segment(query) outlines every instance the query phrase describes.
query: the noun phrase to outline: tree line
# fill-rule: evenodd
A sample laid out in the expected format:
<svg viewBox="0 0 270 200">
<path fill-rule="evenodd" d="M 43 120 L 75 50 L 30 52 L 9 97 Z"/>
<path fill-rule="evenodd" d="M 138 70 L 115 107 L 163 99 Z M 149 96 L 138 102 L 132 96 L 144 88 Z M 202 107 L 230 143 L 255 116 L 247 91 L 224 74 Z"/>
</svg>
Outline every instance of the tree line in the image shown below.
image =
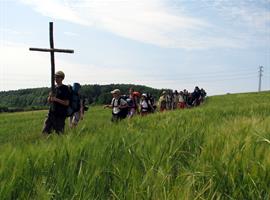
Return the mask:
<svg viewBox="0 0 270 200">
<path fill-rule="evenodd" d="M 7 91 L 0 91 L 0 112 L 13 112 L 30 110 L 34 110 L 47 109 L 48 106 L 47 99 L 50 89 L 51 88 L 44 87 L 40 88 L 24 89 L 17 90 Z M 100 85 L 96 84 L 94 85 L 83 85 L 80 92 L 83 99 L 85 99 L 87 104 L 107 104 L 111 102 L 112 97 L 110 92 L 115 88 L 119 88 L 123 94 L 128 94 L 129 88 L 133 87 L 135 91 L 151 93 L 157 99 L 161 93 L 163 89 L 161 90 L 141 85 L 125 84 L 118 84 Z"/>
</svg>

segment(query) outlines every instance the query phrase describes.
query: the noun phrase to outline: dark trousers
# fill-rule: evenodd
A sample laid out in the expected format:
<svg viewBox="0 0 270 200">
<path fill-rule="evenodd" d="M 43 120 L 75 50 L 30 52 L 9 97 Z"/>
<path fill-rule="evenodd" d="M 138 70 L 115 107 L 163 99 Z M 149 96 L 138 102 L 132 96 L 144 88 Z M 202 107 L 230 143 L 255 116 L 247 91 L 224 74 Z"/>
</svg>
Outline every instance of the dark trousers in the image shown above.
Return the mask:
<svg viewBox="0 0 270 200">
<path fill-rule="evenodd" d="M 127 117 L 120 114 L 121 113 L 116 114 L 112 113 L 112 116 L 111 121 L 114 122 L 118 122 L 123 119 Z"/>
<path fill-rule="evenodd" d="M 46 118 L 44 122 L 44 124 L 42 133 L 49 134 L 54 130 L 57 134 L 62 133 L 64 132 L 65 122 L 66 117 L 64 116 L 56 116 L 52 113 L 49 113 Z"/>
</svg>

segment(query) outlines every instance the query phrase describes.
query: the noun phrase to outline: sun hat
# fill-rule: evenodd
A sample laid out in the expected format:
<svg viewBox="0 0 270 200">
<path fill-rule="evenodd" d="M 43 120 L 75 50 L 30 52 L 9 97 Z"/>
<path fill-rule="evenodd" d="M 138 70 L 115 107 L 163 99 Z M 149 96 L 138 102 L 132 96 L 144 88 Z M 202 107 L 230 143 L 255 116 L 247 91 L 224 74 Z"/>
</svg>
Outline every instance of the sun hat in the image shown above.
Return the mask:
<svg viewBox="0 0 270 200">
<path fill-rule="evenodd" d="M 114 89 L 112 92 L 111 90 L 111 94 L 120 94 L 120 90 L 118 89 Z"/>
<path fill-rule="evenodd" d="M 140 96 L 145 97 L 147 97 L 147 95 L 148 94 L 144 93 Z"/>
</svg>

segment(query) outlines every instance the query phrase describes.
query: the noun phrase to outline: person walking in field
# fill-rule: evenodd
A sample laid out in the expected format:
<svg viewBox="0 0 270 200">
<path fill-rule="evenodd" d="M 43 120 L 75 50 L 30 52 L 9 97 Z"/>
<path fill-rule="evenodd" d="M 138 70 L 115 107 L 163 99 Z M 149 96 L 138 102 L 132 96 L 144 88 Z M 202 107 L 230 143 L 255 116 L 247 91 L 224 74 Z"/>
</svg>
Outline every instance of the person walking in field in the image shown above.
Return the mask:
<svg viewBox="0 0 270 200">
<path fill-rule="evenodd" d="M 80 120 L 83 120 L 84 112 L 84 105 L 83 100 L 80 95 L 79 93 L 81 86 L 79 83 L 74 83 L 71 89 L 71 96 L 69 109 L 71 109 L 70 113 L 71 112 L 72 113 L 70 116 L 70 128 L 73 128 L 77 126 Z"/>
<path fill-rule="evenodd" d="M 173 99 L 172 108 L 174 111 L 176 109 L 179 102 L 179 95 L 177 90 L 176 89 L 172 95 Z"/>
<path fill-rule="evenodd" d="M 171 110 L 172 108 L 172 91 L 169 91 L 167 92 L 165 98 L 166 96 L 166 110 Z"/>
<path fill-rule="evenodd" d="M 148 98 L 147 94 L 143 93 L 141 96 L 140 108 L 140 112 L 141 116 L 144 116 L 154 111 L 154 109 L 151 103 L 149 98 Z"/>
<path fill-rule="evenodd" d="M 112 104 L 106 105 L 105 104 L 104 108 L 112 108 L 112 116 L 111 121 L 114 122 L 118 122 L 118 121 L 123 119 L 127 117 L 128 113 L 128 105 L 126 101 L 122 98 L 121 97 L 121 93 L 119 89 L 114 89 L 116 90 L 111 91 L 111 93 L 113 97 L 111 103 Z"/>
<path fill-rule="evenodd" d="M 192 94 L 192 106 L 199 106 L 200 104 L 201 91 L 198 86 L 196 86 L 193 93 Z"/>
<path fill-rule="evenodd" d="M 165 111 L 167 106 L 166 97 L 166 91 L 163 91 L 162 94 L 159 99 L 158 103 L 160 112 L 161 112 Z"/>
<path fill-rule="evenodd" d="M 45 118 L 44 126 L 42 132 L 44 134 L 49 134 L 53 131 L 54 131 L 58 134 L 63 133 L 65 125 L 65 120 L 67 116 L 67 109 L 69 105 L 70 93 L 68 86 L 64 85 L 63 82 L 65 75 L 62 71 L 57 71 L 55 74 L 55 79 L 56 85 L 55 90 L 55 94 L 50 93 L 47 100 L 50 105 L 49 113 L 48 114 L 46 120 Z"/>
<path fill-rule="evenodd" d="M 205 90 L 202 88 L 201 89 L 201 103 L 203 103 L 205 99 L 207 94 Z"/>
<path fill-rule="evenodd" d="M 129 103 L 128 101 L 129 107 L 128 118 L 132 118 L 137 112 L 138 114 L 138 107 L 139 109 L 138 103 L 138 99 L 140 95 L 137 91 L 136 93 L 133 88 L 130 88 L 129 91 L 129 99 L 128 97 Z"/>
<path fill-rule="evenodd" d="M 186 107 L 184 97 L 183 91 L 180 91 L 179 95 L 178 96 L 179 99 L 178 106 L 179 109 L 184 109 Z"/>
</svg>

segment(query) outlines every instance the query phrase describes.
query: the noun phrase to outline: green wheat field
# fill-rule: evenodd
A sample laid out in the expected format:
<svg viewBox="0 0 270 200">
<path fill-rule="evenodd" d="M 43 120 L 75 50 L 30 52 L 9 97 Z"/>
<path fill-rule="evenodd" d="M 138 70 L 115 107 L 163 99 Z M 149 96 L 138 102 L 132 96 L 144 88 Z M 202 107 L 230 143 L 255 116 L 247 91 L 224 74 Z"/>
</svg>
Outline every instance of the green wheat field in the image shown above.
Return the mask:
<svg viewBox="0 0 270 200">
<path fill-rule="evenodd" d="M 138 117 L 115 124 L 110 122 L 111 110 L 100 107 L 91 107 L 76 129 L 70 130 L 67 125 L 64 136 L 53 134 L 46 138 L 40 134 L 47 111 L 42 111 L 0 114 L 0 199 L 75 199 L 151 199 L 155 200 L 176 199 L 270 199 L 270 92 L 237 94 L 209 97 L 203 105 L 197 108 L 158 113 L 143 117 Z"/>
</svg>

